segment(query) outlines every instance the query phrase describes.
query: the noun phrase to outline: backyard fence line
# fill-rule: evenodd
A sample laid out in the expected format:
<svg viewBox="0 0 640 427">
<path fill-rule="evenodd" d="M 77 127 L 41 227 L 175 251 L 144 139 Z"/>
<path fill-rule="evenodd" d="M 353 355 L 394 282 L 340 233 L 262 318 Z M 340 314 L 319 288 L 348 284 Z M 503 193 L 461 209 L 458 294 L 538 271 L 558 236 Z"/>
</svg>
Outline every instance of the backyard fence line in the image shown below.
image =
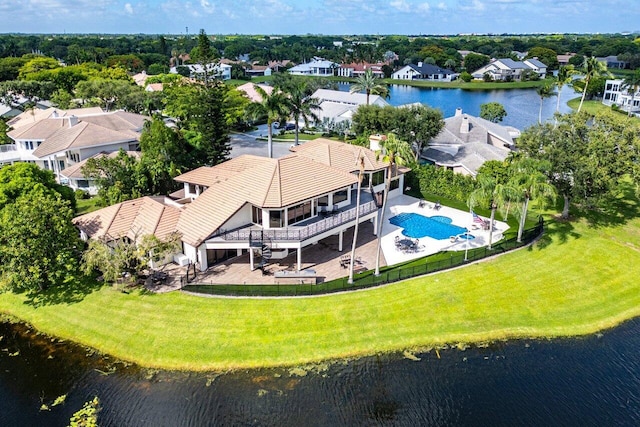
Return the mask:
<svg viewBox="0 0 640 427">
<path fill-rule="evenodd" d="M 354 277 L 353 283 L 348 283 L 348 278 L 346 277 L 317 284 L 239 284 L 235 285 L 191 284 L 185 280 L 182 289 L 190 292 L 214 295 L 246 297 L 305 296 L 327 294 L 368 288 L 378 286 L 457 267 L 528 245 L 541 235 L 544 229 L 544 220 L 540 217 L 538 223 L 535 227 L 523 231 L 521 242 L 515 237 L 501 241 L 493 245 L 491 251 L 486 247 L 469 250 L 465 255 L 465 251 L 451 252 L 450 258 L 431 261 L 426 256 L 424 264 L 418 264 L 406 267 L 389 267 L 376 276 L 371 271 L 367 271 Z"/>
</svg>

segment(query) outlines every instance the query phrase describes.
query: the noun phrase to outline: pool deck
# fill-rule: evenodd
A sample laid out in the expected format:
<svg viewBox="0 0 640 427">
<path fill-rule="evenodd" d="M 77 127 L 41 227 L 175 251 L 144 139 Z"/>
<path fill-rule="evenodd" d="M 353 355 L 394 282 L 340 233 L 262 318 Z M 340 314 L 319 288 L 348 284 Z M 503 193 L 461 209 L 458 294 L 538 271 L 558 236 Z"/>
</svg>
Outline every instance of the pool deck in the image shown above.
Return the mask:
<svg viewBox="0 0 640 427">
<path fill-rule="evenodd" d="M 444 206 L 437 210 L 433 208 L 434 202 L 429 200 L 424 207 L 420 207 L 420 200 L 407 195 L 401 195 L 389 200 L 385 214 L 382 232 L 382 250 L 388 265 L 395 264 L 419 258 L 442 251 L 463 251 L 467 248 L 471 249 L 488 245 L 489 230 L 475 229 L 471 213 Z M 395 243 L 396 236 L 400 239 L 407 238 L 402 233 L 403 229 L 390 223 L 390 218 L 401 213 L 417 213 L 428 217 L 435 216 L 445 216 L 452 219 L 452 224 L 468 229 L 475 238 L 468 240 L 468 247 L 466 239 L 459 239 L 455 242 L 451 242 L 449 238 L 442 240 L 438 240 L 428 237 L 419 238 L 418 250 L 411 252 L 404 252 L 396 248 Z M 503 234 L 509 227 L 505 222 L 495 220 L 492 243 L 496 243 L 503 238 Z"/>
</svg>

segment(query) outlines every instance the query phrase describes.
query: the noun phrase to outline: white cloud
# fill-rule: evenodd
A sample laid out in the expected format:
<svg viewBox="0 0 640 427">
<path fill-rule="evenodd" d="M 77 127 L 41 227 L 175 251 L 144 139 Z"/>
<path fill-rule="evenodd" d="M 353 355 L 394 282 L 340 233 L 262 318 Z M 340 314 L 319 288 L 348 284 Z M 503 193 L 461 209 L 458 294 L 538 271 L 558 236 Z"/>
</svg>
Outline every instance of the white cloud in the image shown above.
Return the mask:
<svg viewBox="0 0 640 427">
<path fill-rule="evenodd" d="M 485 10 L 485 6 L 484 3 L 479 0 L 470 0 L 472 1 L 467 1 L 461 2 L 460 7 L 463 10 L 467 11 L 480 12 Z"/>
<path fill-rule="evenodd" d="M 127 3 L 124 5 L 124 9 L 127 14 L 132 15 L 134 14 L 133 5 L 132 7 L 131 3 Z"/>
<path fill-rule="evenodd" d="M 438 3 L 437 8 L 440 10 L 447 10 L 447 4 L 443 2 L 439 2 L 441 3 Z"/>
<path fill-rule="evenodd" d="M 213 13 L 215 10 L 215 6 L 211 4 L 208 0 L 200 0 L 200 4 L 203 9 L 206 13 Z"/>
<path fill-rule="evenodd" d="M 391 2 L 390 1 L 390 6 L 402 12 L 408 12 L 410 11 L 410 7 L 408 3 L 404 0 L 395 0 Z"/>
<path fill-rule="evenodd" d="M 418 11 L 424 14 L 429 13 L 431 8 L 429 4 L 429 3 L 424 2 L 426 3 L 422 3 L 417 6 Z"/>
</svg>

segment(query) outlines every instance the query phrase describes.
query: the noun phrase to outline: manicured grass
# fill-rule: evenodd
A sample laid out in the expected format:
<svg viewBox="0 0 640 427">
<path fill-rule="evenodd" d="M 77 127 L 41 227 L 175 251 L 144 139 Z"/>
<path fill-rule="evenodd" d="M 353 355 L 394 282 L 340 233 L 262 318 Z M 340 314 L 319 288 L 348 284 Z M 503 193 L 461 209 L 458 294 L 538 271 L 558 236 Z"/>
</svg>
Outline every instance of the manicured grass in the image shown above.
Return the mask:
<svg viewBox="0 0 640 427">
<path fill-rule="evenodd" d="M 76 215 L 80 215 L 92 212 L 101 208 L 98 204 L 98 197 L 92 197 L 87 199 L 77 199 L 76 201 L 77 207 L 76 211 Z"/>
<path fill-rule="evenodd" d="M 40 331 L 82 343 L 118 357 L 152 367 L 199 370 L 302 364 L 320 360 L 442 345 L 504 339 L 514 337 L 547 337 L 586 334 L 610 327 L 640 314 L 640 282 L 636 279 L 640 260 L 640 224 L 638 202 L 634 200 L 617 207 L 619 213 L 590 215 L 591 225 L 585 218 L 571 222 L 550 222 L 545 236 L 532 247 L 460 269 L 364 291 L 310 298 L 257 299 L 203 298 L 177 293 L 154 295 L 138 292 L 126 294 L 107 286 L 89 293 L 79 302 L 67 302 L 63 297 L 58 303 L 36 307 L 26 302 L 25 295 L 0 294 L 0 311 L 30 323 Z"/>
<path fill-rule="evenodd" d="M 584 111 L 592 115 L 602 112 L 610 112 L 615 111 L 609 106 L 602 104 L 601 100 L 585 100 L 582 107 L 582 111 Z M 580 103 L 580 97 L 568 100 L 567 105 L 574 110 L 577 111 Z M 639 120 L 635 117 L 628 117 L 628 113 L 625 111 L 618 111 L 616 112 L 622 116 L 627 117 L 631 120 Z"/>
</svg>

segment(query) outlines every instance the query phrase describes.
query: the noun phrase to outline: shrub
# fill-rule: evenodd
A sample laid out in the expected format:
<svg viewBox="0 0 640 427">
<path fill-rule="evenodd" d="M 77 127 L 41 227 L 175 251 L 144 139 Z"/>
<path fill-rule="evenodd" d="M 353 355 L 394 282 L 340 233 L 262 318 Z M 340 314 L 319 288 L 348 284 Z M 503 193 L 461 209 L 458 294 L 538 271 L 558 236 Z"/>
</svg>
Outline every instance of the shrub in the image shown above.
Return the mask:
<svg viewBox="0 0 640 427">
<path fill-rule="evenodd" d="M 460 74 L 460 79 L 467 83 L 471 81 L 473 78 L 471 74 L 465 71 Z"/>
<path fill-rule="evenodd" d="M 488 72 L 483 75 L 483 80 L 486 82 L 492 82 L 493 80 L 493 79 L 490 73 L 489 74 Z"/>
<path fill-rule="evenodd" d="M 407 177 L 407 186 L 412 186 L 412 188 L 419 188 L 422 194 L 432 194 L 459 201 L 465 204 L 471 193 L 475 188 L 475 181 L 473 177 L 455 173 L 448 169 L 431 165 L 421 165 L 414 168 Z"/>
<path fill-rule="evenodd" d="M 87 191 L 79 189 L 78 189 L 74 192 L 76 200 L 82 200 L 87 199 L 89 198 L 89 194 Z"/>
</svg>

